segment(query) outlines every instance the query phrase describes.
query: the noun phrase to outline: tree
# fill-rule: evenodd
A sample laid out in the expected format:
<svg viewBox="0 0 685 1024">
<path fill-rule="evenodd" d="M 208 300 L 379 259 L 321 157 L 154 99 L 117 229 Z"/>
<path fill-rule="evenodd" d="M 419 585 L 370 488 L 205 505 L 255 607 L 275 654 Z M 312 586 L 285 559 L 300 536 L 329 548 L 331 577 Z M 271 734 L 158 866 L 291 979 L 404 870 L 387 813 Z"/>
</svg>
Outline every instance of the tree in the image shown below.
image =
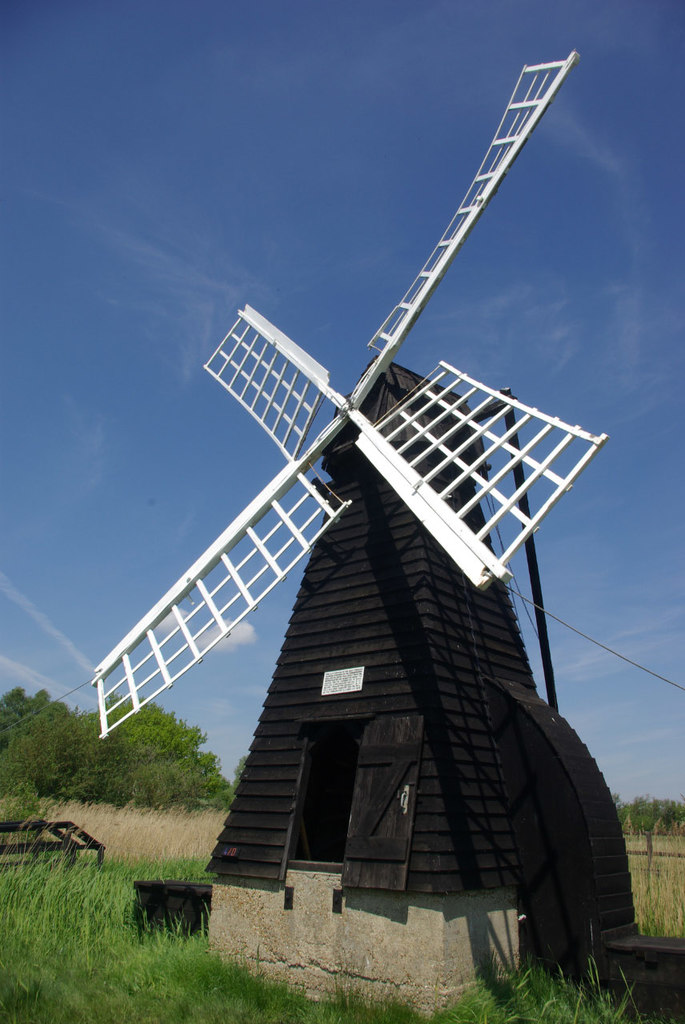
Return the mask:
<svg viewBox="0 0 685 1024">
<path fill-rule="evenodd" d="M 660 799 L 647 795 L 635 797 L 630 803 L 625 803 L 619 797 L 614 797 L 617 807 L 619 819 L 623 827 L 637 833 L 654 831 L 658 827 L 666 832 L 683 828 L 685 824 L 685 799 L 681 802 L 670 799 Z"/>
<path fill-rule="evenodd" d="M 234 788 L 221 774 L 219 760 L 213 752 L 201 750 L 207 736 L 196 726 L 191 726 L 155 705 L 149 705 L 142 714 L 133 717 L 103 741 L 98 738 L 99 726 L 97 713 L 70 709 L 62 702 L 51 702 L 46 691 L 30 699 L 18 687 L 0 699 L 0 723 L 5 720 L 8 725 L 4 749 L 0 749 L 0 792 L 7 794 L 29 786 L 40 798 L 70 799 L 119 805 L 133 802 L 139 805 L 161 807 L 181 804 L 190 807 L 210 804 L 227 808 Z M 24 717 L 29 711 L 41 711 L 29 718 Z"/>
<path fill-rule="evenodd" d="M 22 687 L 15 687 L 0 697 L 0 751 L 5 749 L 10 742 L 12 731 L 25 721 L 37 714 L 49 705 L 51 701 L 49 693 L 44 689 L 39 691 L 33 696 L 28 696 Z"/>
<path fill-rule="evenodd" d="M 205 803 L 227 806 L 232 793 L 231 786 L 221 773 L 219 759 L 214 753 L 200 749 L 206 740 L 206 735 L 196 726 L 191 726 L 152 703 L 139 715 L 132 717 L 109 737 L 105 744 L 112 740 L 122 748 L 124 760 L 133 764 L 130 774 L 131 794 L 129 799 L 144 806 L 168 806 L 172 804 L 195 806 Z"/>
<path fill-rule="evenodd" d="M 31 785 L 39 797 L 52 797 L 60 799 L 92 799 L 89 780 L 95 756 L 94 739 L 82 716 L 72 711 L 63 703 L 53 702 L 41 713 L 23 723 L 13 732 L 0 762 L 0 781 L 5 792 L 11 792 L 23 784 Z"/>
</svg>

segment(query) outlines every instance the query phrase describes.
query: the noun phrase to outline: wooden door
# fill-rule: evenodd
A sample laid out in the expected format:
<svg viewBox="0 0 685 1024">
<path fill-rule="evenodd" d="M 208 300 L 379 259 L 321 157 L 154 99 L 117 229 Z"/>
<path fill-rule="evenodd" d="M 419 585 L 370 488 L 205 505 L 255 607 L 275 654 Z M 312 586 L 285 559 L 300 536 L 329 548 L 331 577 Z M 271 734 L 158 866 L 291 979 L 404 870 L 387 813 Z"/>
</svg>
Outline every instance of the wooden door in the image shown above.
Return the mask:
<svg viewBox="0 0 685 1024">
<path fill-rule="evenodd" d="M 346 846 L 342 882 L 346 886 L 405 890 L 416 806 L 416 794 L 423 736 L 423 715 L 380 717 L 367 725 L 361 742 Z"/>
</svg>

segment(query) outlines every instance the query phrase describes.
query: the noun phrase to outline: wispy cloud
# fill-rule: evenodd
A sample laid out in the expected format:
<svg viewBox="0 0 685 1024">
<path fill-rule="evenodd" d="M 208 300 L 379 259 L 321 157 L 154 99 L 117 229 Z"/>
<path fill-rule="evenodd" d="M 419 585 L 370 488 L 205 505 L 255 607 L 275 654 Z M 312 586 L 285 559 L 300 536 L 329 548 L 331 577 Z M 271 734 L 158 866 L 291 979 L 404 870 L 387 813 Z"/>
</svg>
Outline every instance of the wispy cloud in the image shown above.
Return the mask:
<svg viewBox="0 0 685 1024">
<path fill-rule="evenodd" d="M 105 432 L 102 417 L 96 415 L 94 419 L 89 419 L 84 412 L 70 396 L 65 399 L 68 413 L 71 433 L 74 446 L 72 457 L 79 467 L 81 489 L 88 492 L 100 483 L 103 474 L 105 455 Z"/>
<path fill-rule="evenodd" d="M 92 225 L 106 245 L 122 260 L 135 266 L 143 282 L 139 291 L 109 296 L 109 302 L 135 305 L 147 319 L 167 326 L 161 331 L 155 325 L 155 336 L 163 338 L 165 347 L 171 345 L 171 354 L 164 357 L 184 382 L 189 379 L 220 339 L 219 335 L 231 326 L 226 320 L 231 318 L 249 283 L 250 290 L 257 293 L 261 291 L 244 270 L 234 266 L 227 266 L 223 255 L 217 260 L 225 273 L 209 272 L 207 255 L 194 250 L 206 248 L 197 241 L 146 236 L 141 229 L 135 231 L 112 225 L 100 215 L 93 218 Z"/>
<path fill-rule="evenodd" d="M 649 247 L 649 237 L 645 229 L 649 222 L 649 209 L 642 196 L 636 162 L 626 150 L 618 152 L 608 139 L 599 137 L 590 130 L 586 122 L 580 120 L 569 105 L 562 105 L 556 112 L 550 128 L 560 140 L 578 156 L 590 163 L 606 177 L 613 196 L 615 206 L 629 250 L 636 263 Z"/>
<path fill-rule="evenodd" d="M 645 390 L 645 353 L 650 350 L 649 340 L 654 334 L 656 320 L 661 319 L 661 312 L 650 308 L 642 283 L 644 267 L 652 252 L 651 206 L 641 180 L 639 160 L 626 144 L 624 136 L 617 142 L 591 131 L 586 120 L 581 120 L 568 103 L 559 107 L 550 123 L 550 129 L 562 144 L 573 151 L 574 156 L 588 163 L 599 175 L 593 201 L 613 208 L 617 224 L 615 243 L 626 259 L 624 272 L 621 277 L 607 286 L 604 295 L 607 305 L 607 321 L 604 328 L 607 359 L 612 368 L 614 383 L 621 392 L 632 394 L 638 386 Z"/>
<path fill-rule="evenodd" d="M 256 644 L 257 638 L 257 633 L 253 625 L 249 622 L 243 621 L 236 626 L 232 631 L 230 635 L 220 642 L 216 649 L 217 651 L 227 653 L 232 651 L 241 646 Z"/>
<path fill-rule="evenodd" d="M 61 208 L 83 229 L 92 234 L 119 260 L 136 269 L 134 274 L 117 275 L 111 287 L 101 298 L 108 303 L 135 309 L 140 315 L 140 331 L 143 336 L 152 324 L 154 337 L 159 341 L 163 360 L 185 383 L 205 360 L 233 323 L 231 318 L 247 292 L 258 300 L 270 291 L 222 249 L 217 251 L 215 238 L 210 232 L 205 235 L 195 226 L 184 225 L 178 216 L 153 217 L 150 212 L 154 205 L 145 182 L 137 181 L 126 190 L 127 207 L 109 213 L 107 195 L 96 195 L 87 199 L 69 200 L 46 193 L 31 193 L 33 198 Z"/>
<path fill-rule="evenodd" d="M 533 287 L 528 281 L 516 280 L 496 292 L 475 297 L 461 295 L 455 310 L 432 316 L 430 335 L 423 348 L 435 353 L 435 358 L 442 358 L 454 345 L 455 338 L 459 339 L 459 361 L 470 369 L 482 366 L 485 373 L 493 363 L 499 373 L 505 373 L 509 364 L 520 365 L 522 337 L 537 359 L 543 362 L 553 374 L 559 374 L 574 356 L 581 344 L 581 331 L 573 317 L 564 282 L 548 273 L 543 287 Z"/>
<path fill-rule="evenodd" d="M 601 680 L 619 677 L 626 679 L 630 677 L 647 693 L 657 687 L 661 690 L 669 685 L 649 673 L 643 672 L 640 666 L 671 678 L 669 665 L 678 664 L 672 653 L 681 645 L 682 629 L 678 621 L 682 617 L 682 610 L 678 609 L 671 617 L 671 621 L 642 622 L 638 625 L 601 635 L 601 624 L 595 631 L 595 638 L 609 650 L 581 638 L 559 633 L 555 640 L 556 660 L 565 679 L 569 682 L 594 686 Z M 681 675 L 677 675 L 673 680 L 683 686 L 684 681 Z"/>
<path fill-rule="evenodd" d="M 58 688 L 58 684 L 53 680 L 47 677 L 28 666 L 0 654 L 0 676 L 13 683 L 22 683 L 33 689 L 46 689 L 50 692 Z"/>
<path fill-rule="evenodd" d="M 5 574 L 0 571 L 0 591 L 31 618 L 36 623 L 43 633 L 55 641 L 65 651 L 70 655 L 73 659 L 88 675 L 92 674 L 93 665 L 90 659 L 78 649 L 70 639 L 53 624 L 49 617 L 37 608 L 30 599 L 17 589 Z"/>
<path fill-rule="evenodd" d="M 33 691 L 41 689 L 46 689 L 54 700 L 64 700 L 70 703 L 76 703 L 73 690 L 66 696 L 62 696 L 63 684 L 48 677 L 28 666 L 0 654 L 0 679 L 11 686 L 21 684 Z M 94 704 L 95 698 L 90 689 L 85 687 L 78 690 L 80 703 Z"/>
<path fill-rule="evenodd" d="M 617 411 L 620 423 L 642 418 L 664 404 L 664 398 L 681 378 L 685 363 L 680 342 L 683 331 L 683 311 L 675 305 L 677 297 L 667 292 L 661 295 L 644 288 L 636 274 L 636 279 L 611 284 L 604 290 L 609 316 L 604 333 L 606 338 L 606 360 L 611 369 L 612 383 L 621 398 L 630 397 L 630 403 L 623 402 Z M 663 421 L 660 417 L 656 422 L 661 426 Z"/>
</svg>

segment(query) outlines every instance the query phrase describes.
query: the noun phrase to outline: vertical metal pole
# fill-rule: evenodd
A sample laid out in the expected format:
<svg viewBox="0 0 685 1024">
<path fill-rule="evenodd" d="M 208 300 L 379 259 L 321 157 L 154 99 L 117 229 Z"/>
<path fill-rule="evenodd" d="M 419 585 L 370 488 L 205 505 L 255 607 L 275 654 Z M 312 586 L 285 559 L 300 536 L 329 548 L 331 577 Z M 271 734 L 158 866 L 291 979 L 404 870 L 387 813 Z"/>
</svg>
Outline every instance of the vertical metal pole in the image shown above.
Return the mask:
<svg viewBox="0 0 685 1024">
<path fill-rule="evenodd" d="M 558 703 L 550 648 L 537 558 L 533 534 L 525 541 L 525 549 L 529 573 L 539 643 L 548 702 L 553 709 L 558 711 Z M 514 467 L 513 472 L 516 489 L 524 485 L 525 479 L 522 465 L 519 461 Z M 525 492 L 517 504 L 524 515 L 530 518 L 530 508 Z M 516 422 L 514 410 L 510 408 L 505 415 L 505 423 L 508 430 L 514 427 Z M 514 447 L 519 448 L 518 434 L 514 433 L 510 441 Z M 510 389 L 501 389 L 501 393 L 510 398 L 511 394 Z"/>
</svg>

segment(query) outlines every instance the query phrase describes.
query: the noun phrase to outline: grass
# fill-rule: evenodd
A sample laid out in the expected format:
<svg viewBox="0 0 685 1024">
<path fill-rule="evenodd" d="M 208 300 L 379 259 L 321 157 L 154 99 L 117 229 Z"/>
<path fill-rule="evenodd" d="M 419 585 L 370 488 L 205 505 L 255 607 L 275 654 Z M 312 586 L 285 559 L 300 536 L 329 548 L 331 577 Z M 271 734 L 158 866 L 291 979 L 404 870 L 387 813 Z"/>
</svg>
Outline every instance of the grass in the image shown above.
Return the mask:
<svg viewBox="0 0 685 1024">
<path fill-rule="evenodd" d="M 102 804 L 63 803 L 42 805 L 39 816 L 74 821 L 106 846 L 106 860 L 166 860 L 182 858 L 197 858 L 206 864 L 222 827 L 227 812 L 214 810 L 188 811 L 182 808 L 166 810 L 147 810 L 131 807 L 118 808 Z M 653 840 L 654 856 L 650 872 L 646 856 L 630 855 L 629 859 L 638 927 L 643 934 L 685 937 L 685 836 L 654 835 Z M 646 849 L 644 836 L 628 836 L 628 851 Z M 158 865 L 149 877 L 171 877 Z M 659 856 L 660 853 L 680 853 L 680 857 Z"/>
<path fill-rule="evenodd" d="M 286 1024 L 419 1024 L 424 1019 L 404 1005 L 375 1004 L 342 995 L 315 1004 L 294 988 L 267 982 L 208 950 L 206 936 L 184 937 L 171 931 L 140 929 L 134 913 L 133 880 L 158 876 L 203 880 L 204 858 L 169 862 L 109 860 L 100 872 L 85 856 L 73 868 L 37 863 L 0 872 L 0 1019 L 15 1024 L 117 1024 L 128 1019 L 144 1024 Z M 536 1021 L 552 1024 L 614 1024 L 627 1019 L 625 1007 L 616 1008 L 595 986 L 579 988 L 534 968 L 502 976 L 483 977 L 455 1006 L 431 1017 L 432 1024 L 520 1024 Z"/>
<path fill-rule="evenodd" d="M 685 835 L 654 835 L 653 840 L 654 855 L 650 866 L 646 854 L 646 841 L 644 836 L 626 837 L 637 923 L 640 931 L 648 935 L 666 935 L 674 937 L 685 937 Z"/>
<path fill-rule="evenodd" d="M 426 1020 L 404 1005 L 370 1003 L 343 995 L 315 1004 L 296 989 L 265 981 L 209 951 L 206 936 L 183 937 L 170 931 L 141 930 L 135 917 L 133 880 L 145 878 L 182 878 L 191 881 L 208 881 L 204 869 L 224 818 L 223 812 L 150 811 L 94 805 L 64 804 L 41 808 L 40 816 L 72 820 L 108 846 L 102 871 L 98 871 L 91 855 L 83 855 L 71 870 L 39 863 L 0 872 L 0 1020 L 20 1024 L 117 1024 L 128 1019 L 145 1024 L 341 1024 L 418 1024 Z M 595 984 L 579 987 L 534 968 L 503 975 L 483 976 L 454 1006 L 431 1017 L 431 1024 L 611 1024 L 630 1019 L 627 1005 L 615 1007 Z M 654 856 L 648 877 L 646 856 L 630 856 L 641 931 L 656 934 L 683 934 L 684 859 Z M 666 837 L 654 837 L 654 851 L 685 852 L 685 838 L 666 843 Z"/>
</svg>

